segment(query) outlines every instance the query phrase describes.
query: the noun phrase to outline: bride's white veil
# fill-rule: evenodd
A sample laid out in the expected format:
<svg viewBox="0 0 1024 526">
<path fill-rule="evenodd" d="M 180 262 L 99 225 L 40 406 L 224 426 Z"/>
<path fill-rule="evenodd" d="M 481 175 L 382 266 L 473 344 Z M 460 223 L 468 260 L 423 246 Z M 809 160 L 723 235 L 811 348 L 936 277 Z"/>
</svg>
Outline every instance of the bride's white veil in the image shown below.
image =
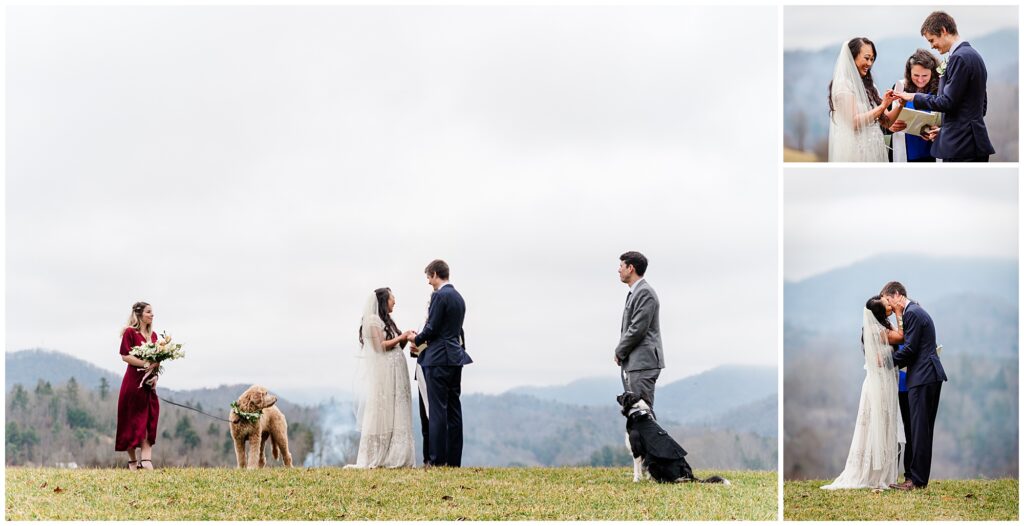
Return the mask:
<svg viewBox="0 0 1024 526">
<path fill-rule="evenodd" d="M 899 469 L 899 454 L 905 441 L 898 399 L 898 372 L 894 364 L 892 348 L 888 341 L 887 330 L 875 317 L 871 310 L 865 307 L 863 317 L 864 355 L 868 386 L 867 404 L 872 415 L 867 431 L 867 449 L 872 459 L 871 470 Z M 892 444 L 901 444 L 897 450 L 892 448 Z"/>
<path fill-rule="evenodd" d="M 889 485 L 897 481 L 900 464 L 900 455 L 905 441 L 898 399 L 898 375 L 893 362 L 892 348 L 888 341 L 888 329 L 877 320 L 871 310 L 864 307 L 862 327 L 865 377 L 849 452 L 844 470 L 832 483 L 821 487 L 827 490 L 863 488 L 887 489 Z"/>
<path fill-rule="evenodd" d="M 865 89 L 863 81 L 849 46 L 849 40 L 841 45 L 834 69 L 831 86 L 831 98 L 834 111 L 830 116 L 828 161 L 833 162 L 844 162 L 867 161 L 886 162 L 887 158 L 882 131 L 876 123 L 859 116 L 872 109 L 872 104 Z"/>
<path fill-rule="evenodd" d="M 360 332 L 361 344 L 358 354 L 356 373 L 357 426 L 360 434 L 356 462 L 347 467 L 363 468 L 412 466 L 414 462 L 414 449 L 411 428 L 411 394 L 408 381 L 408 372 L 403 355 L 395 350 L 389 351 L 383 347 L 387 336 L 385 320 L 381 316 L 376 293 L 372 293 L 365 305 Z"/>
<path fill-rule="evenodd" d="M 361 320 L 360 335 L 361 344 L 356 355 L 356 361 L 354 385 L 354 391 L 356 402 L 356 413 L 357 429 L 362 430 L 364 426 L 364 418 L 367 405 L 377 384 L 376 380 L 381 373 L 385 358 L 383 346 L 385 325 L 379 314 L 379 308 L 376 293 L 371 293 L 364 306 Z"/>
</svg>

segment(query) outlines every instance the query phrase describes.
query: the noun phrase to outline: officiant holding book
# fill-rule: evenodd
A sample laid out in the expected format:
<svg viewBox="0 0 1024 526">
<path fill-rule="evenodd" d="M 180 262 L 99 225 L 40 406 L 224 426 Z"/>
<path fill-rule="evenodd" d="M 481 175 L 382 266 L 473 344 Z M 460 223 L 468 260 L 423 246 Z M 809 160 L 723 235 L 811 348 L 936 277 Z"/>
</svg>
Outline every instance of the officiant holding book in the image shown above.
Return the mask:
<svg viewBox="0 0 1024 526">
<path fill-rule="evenodd" d="M 896 82 L 892 89 L 897 93 L 920 93 L 934 95 L 938 92 L 939 76 L 937 70 L 939 62 L 933 54 L 924 49 L 919 49 L 906 61 L 904 78 Z M 919 130 L 907 130 L 906 122 L 898 117 L 897 121 L 888 129 L 893 132 L 892 141 L 891 162 L 936 162 L 936 158 L 929 153 L 933 142 L 922 135 L 932 136 Z M 907 101 L 903 109 L 922 111 L 914 106 L 913 99 Z"/>
<path fill-rule="evenodd" d="M 938 111 L 944 114 L 942 125 L 924 137 L 935 141 L 930 150 L 931 155 L 946 162 L 986 162 L 995 151 L 990 141 L 984 119 L 987 112 L 987 69 L 981 56 L 968 42 L 960 40 L 954 19 L 945 12 L 937 11 L 927 17 L 922 25 L 921 34 L 933 48 L 949 57 L 936 69 L 940 76 L 936 95 L 917 93 L 896 94 L 905 101 L 913 101 L 915 109 Z"/>
</svg>

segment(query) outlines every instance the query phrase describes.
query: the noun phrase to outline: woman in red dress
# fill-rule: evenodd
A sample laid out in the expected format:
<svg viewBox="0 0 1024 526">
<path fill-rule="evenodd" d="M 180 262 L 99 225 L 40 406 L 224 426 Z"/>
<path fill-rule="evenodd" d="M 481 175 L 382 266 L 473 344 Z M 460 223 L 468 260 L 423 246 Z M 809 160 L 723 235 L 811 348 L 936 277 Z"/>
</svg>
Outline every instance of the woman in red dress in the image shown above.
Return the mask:
<svg viewBox="0 0 1024 526">
<path fill-rule="evenodd" d="M 152 447 L 156 439 L 159 410 L 159 401 L 155 390 L 156 375 L 139 387 L 147 371 L 139 371 L 140 367 L 155 372 L 159 364 L 144 361 L 129 354 L 132 348 L 147 341 L 156 342 L 157 337 L 152 328 L 153 312 L 151 305 L 144 302 L 138 302 L 133 305 L 127 325 L 122 331 L 120 354 L 127 367 L 121 385 L 118 401 L 117 426 L 115 444 L 115 451 L 127 451 L 129 458 L 127 465 L 128 469 L 153 469 L 152 458 Z M 139 461 L 136 460 L 136 448 L 141 448 Z"/>
</svg>

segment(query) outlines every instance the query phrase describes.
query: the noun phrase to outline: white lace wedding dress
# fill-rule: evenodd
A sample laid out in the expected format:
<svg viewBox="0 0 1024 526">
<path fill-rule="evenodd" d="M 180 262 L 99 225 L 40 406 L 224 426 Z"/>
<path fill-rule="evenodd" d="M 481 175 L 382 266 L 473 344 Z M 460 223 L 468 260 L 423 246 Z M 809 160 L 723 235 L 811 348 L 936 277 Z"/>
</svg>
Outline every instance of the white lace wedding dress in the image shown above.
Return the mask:
<svg viewBox="0 0 1024 526">
<path fill-rule="evenodd" d="M 357 378 L 357 424 L 360 434 L 356 463 L 346 468 L 384 468 L 413 467 L 415 458 L 412 430 L 411 392 L 408 367 L 401 346 L 396 346 L 389 350 L 384 350 L 385 326 L 378 313 L 376 296 L 372 294 L 364 311 L 361 333 L 363 343 L 358 357 Z"/>
<path fill-rule="evenodd" d="M 828 162 L 888 162 L 888 155 L 882 130 L 878 122 L 866 116 L 872 106 L 848 43 L 843 43 L 834 70 L 831 88 L 831 96 L 834 110 L 830 117 Z"/>
<path fill-rule="evenodd" d="M 898 399 L 898 372 L 893 363 L 891 346 L 886 336 L 886 328 L 876 320 L 870 310 L 865 308 L 863 324 L 865 369 L 866 375 L 863 383 L 855 429 L 846 464 L 844 470 L 834 482 L 821 488 L 826 490 L 867 488 L 886 489 L 897 481 L 900 463 L 900 454 L 905 444 L 905 439 Z"/>
</svg>

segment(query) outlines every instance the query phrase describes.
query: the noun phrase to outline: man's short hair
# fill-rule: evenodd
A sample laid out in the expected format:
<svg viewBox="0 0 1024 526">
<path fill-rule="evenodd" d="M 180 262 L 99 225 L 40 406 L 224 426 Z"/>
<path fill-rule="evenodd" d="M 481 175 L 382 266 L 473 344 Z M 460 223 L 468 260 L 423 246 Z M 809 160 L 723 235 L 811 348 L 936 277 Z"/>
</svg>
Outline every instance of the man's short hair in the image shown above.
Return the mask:
<svg viewBox="0 0 1024 526">
<path fill-rule="evenodd" d="M 901 283 L 896 281 L 893 281 L 886 284 L 883 288 L 881 292 L 881 296 L 889 296 L 898 293 L 903 297 L 907 297 L 907 293 L 905 287 Z"/>
<path fill-rule="evenodd" d="M 948 14 L 942 11 L 935 11 L 926 18 L 921 27 L 921 35 L 925 37 L 927 33 L 937 36 L 941 36 L 943 28 L 951 35 L 957 35 L 957 27 L 954 19 Z"/>
<path fill-rule="evenodd" d="M 428 264 L 424 271 L 427 276 L 430 277 L 436 274 L 441 279 L 447 281 L 449 278 L 449 266 L 444 260 L 436 259 Z"/>
<path fill-rule="evenodd" d="M 637 274 L 642 277 L 645 273 L 648 266 L 648 260 L 641 252 L 631 251 L 625 253 L 620 256 L 620 261 L 624 262 L 625 264 L 633 266 Z"/>
</svg>

